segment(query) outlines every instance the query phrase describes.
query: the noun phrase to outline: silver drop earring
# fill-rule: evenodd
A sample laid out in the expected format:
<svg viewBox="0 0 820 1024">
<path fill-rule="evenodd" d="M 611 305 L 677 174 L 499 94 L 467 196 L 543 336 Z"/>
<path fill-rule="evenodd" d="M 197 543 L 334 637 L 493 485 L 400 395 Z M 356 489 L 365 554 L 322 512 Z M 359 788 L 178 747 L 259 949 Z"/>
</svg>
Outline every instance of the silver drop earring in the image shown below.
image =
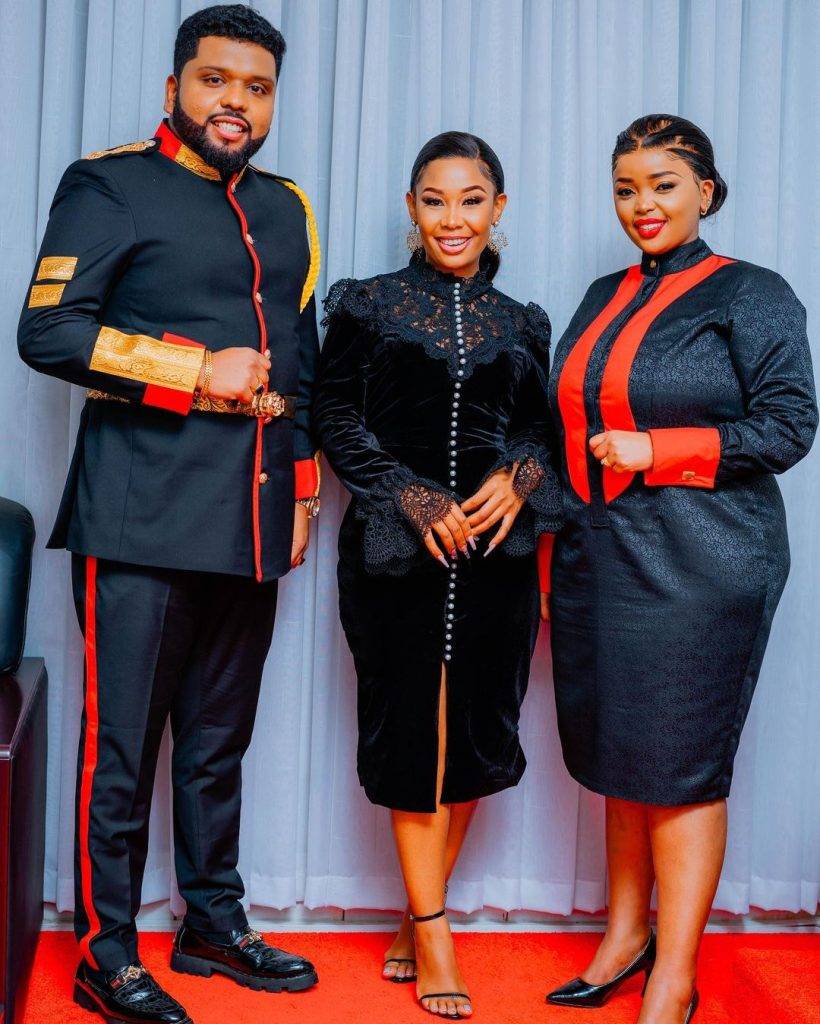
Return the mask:
<svg viewBox="0 0 820 1024">
<path fill-rule="evenodd" d="M 420 232 L 416 222 L 412 222 L 412 227 L 408 232 L 406 238 L 406 243 L 408 250 L 413 253 L 422 247 Z"/>
<path fill-rule="evenodd" d="M 506 234 L 498 228 L 497 223 L 493 223 L 488 243 L 488 247 L 494 254 L 498 255 L 502 249 L 506 248 L 509 244 Z"/>
</svg>

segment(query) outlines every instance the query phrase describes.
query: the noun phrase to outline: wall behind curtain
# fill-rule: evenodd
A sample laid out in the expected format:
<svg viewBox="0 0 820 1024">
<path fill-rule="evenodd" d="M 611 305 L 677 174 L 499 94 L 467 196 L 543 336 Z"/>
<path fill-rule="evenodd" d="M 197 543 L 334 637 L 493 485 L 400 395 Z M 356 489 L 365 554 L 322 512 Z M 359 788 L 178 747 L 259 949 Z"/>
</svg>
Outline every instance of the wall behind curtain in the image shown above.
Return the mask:
<svg viewBox="0 0 820 1024">
<path fill-rule="evenodd" d="M 778 269 L 808 306 L 814 338 L 820 317 L 818 224 L 820 194 L 814 185 L 820 154 L 815 58 L 820 44 L 820 5 L 807 0 L 257 0 L 254 6 L 283 29 L 288 44 L 274 129 L 257 162 L 295 179 L 314 200 L 326 256 L 319 294 L 340 276 L 364 276 L 398 267 L 406 258 L 404 195 L 411 161 L 422 142 L 444 128 L 470 129 L 486 138 L 503 159 L 510 198 L 503 226 L 510 239 L 498 283 L 517 298 L 544 304 L 559 335 L 591 279 L 637 260 L 612 211 L 608 165 L 615 134 L 640 113 L 681 112 L 712 136 L 730 199 L 704 232 L 715 250 Z M 162 90 L 178 21 L 203 4 L 174 0 L 0 0 L 0 51 L 6 86 L 0 113 L 4 141 L 0 279 L 0 491 L 32 509 L 38 528 L 27 650 L 46 657 L 50 678 L 48 840 L 45 897 L 65 910 L 72 907 L 73 778 L 82 684 L 82 649 L 70 598 L 68 557 L 43 549 L 61 492 L 83 399 L 82 392 L 31 372 L 16 357 L 15 324 L 53 193 L 64 166 L 85 152 L 151 136 L 161 115 Z M 252 903 L 269 907 L 400 907 L 401 887 L 385 811 L 367 804 L 355 780 L 354 678 L 336 607 L 335 540 L 346 497 L 328 472 L 309 563 L 285 581 L 253 746 L 246 761 L 241 866 Z M 730 845 L 716 905 L 737 913 L 756 906 L 815 912 L 820 888 L 820 701 L 819 558 L 820 448 L 783 480 L 794 561 L 738 759 L 730 810 Z M 465 911 L 487 906 L 565 913 L 605 904 L 602 801 L 572 783 L 563 767 L 556 733 L 546 629 L 538 647 L 521 729 L 530 767 L 521 786 L 482 804 L 450 894 L 451 906 Z M 166 745 L 161 756 L 144 899 L 179 903 L 172 879 Z"/>
</svg>

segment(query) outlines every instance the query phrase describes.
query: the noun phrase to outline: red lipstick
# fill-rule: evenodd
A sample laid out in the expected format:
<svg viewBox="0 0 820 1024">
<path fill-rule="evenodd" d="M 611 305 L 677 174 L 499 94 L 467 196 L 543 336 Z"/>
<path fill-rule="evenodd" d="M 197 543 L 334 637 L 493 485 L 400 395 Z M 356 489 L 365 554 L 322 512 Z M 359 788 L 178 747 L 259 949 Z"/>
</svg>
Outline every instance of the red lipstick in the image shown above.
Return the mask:
<svg viewBox="0 0 820 1024">
<path fill-rule="evenodd" d="M 641 237 L 647 239 L 655 238 L 660 232 L 666 223 L 666 220 L 655 218 L 643 218 L 633 222 Z"/>
</svg>

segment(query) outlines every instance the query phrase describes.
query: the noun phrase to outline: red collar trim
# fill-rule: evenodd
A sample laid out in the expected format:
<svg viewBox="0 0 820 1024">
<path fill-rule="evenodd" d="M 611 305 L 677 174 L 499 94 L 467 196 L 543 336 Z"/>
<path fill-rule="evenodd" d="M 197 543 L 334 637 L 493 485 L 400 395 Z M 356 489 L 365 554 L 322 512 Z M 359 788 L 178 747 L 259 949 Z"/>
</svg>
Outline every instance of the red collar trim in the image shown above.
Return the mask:
<svg viewBox="0 0 820 1024">
<path fill-rule="evenodd" d="M 159 151 L 168 158 L 200 177 L 215 181 L 221 181 L 221 177 L 218 171 L 209 165 L 191 149 L 183 144 L 170 127 L 167 122 L 163 120 L 157 129 L 154 136 L 159 142 Z"/>
</svg>

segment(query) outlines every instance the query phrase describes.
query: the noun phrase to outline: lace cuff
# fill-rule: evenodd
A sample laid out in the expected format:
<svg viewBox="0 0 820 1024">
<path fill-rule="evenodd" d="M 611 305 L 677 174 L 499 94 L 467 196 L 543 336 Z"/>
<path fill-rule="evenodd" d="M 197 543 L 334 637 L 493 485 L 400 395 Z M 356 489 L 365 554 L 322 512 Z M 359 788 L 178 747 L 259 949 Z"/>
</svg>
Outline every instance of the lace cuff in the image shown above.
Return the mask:
<svg viewBox="0 0 820 1024">
<path fill-rule="evenodd" d="M 356 519 L 364 524 L 363 554 L 366 571 L 373 574 L 403 575 L 412 569 L 429 561 L 429 557 L 419 538 L 431 525 L 449 511 L 453 501 L 435 482 L 417 477 L 405 467 L 400 467 L 381 478 L 365 497 L 357 497 Z"/>
<path fill-rule="evenodd" d="M 503 468 L 510 469 L 517 462 L 519 466 L 513 485 L 516 494 L 525 502 L 500 550 L 513 557 L 529 555 L 535 552 L 541 533 L 556 533 L 563 524 L 563 500 L 557 475 L 550 464 L 548 450 L 532 441 L 528 441 L 513 445 L 500 457 L 486 477 Z"/>
<path fill-rule="evenodd" d="M 430 488 L 418 482 L 414 482 L 401 491 L 398 498 L 399 505 L 401 510 L 414 527 L 420 536 L 424 535 L 434 523 L 444 518 L 450 510 L 453 500 L 448 495 Z"/>
<path fill-rule="evenodd" d="M 545 472 L 541 465 L 534 457 L 530 456 L 524 462 L 520 464 L 513 481 L 513 491 L 520 500 L 526 501 L 533 492 L 540 486 L 544 479 Z"/>
</svg>

